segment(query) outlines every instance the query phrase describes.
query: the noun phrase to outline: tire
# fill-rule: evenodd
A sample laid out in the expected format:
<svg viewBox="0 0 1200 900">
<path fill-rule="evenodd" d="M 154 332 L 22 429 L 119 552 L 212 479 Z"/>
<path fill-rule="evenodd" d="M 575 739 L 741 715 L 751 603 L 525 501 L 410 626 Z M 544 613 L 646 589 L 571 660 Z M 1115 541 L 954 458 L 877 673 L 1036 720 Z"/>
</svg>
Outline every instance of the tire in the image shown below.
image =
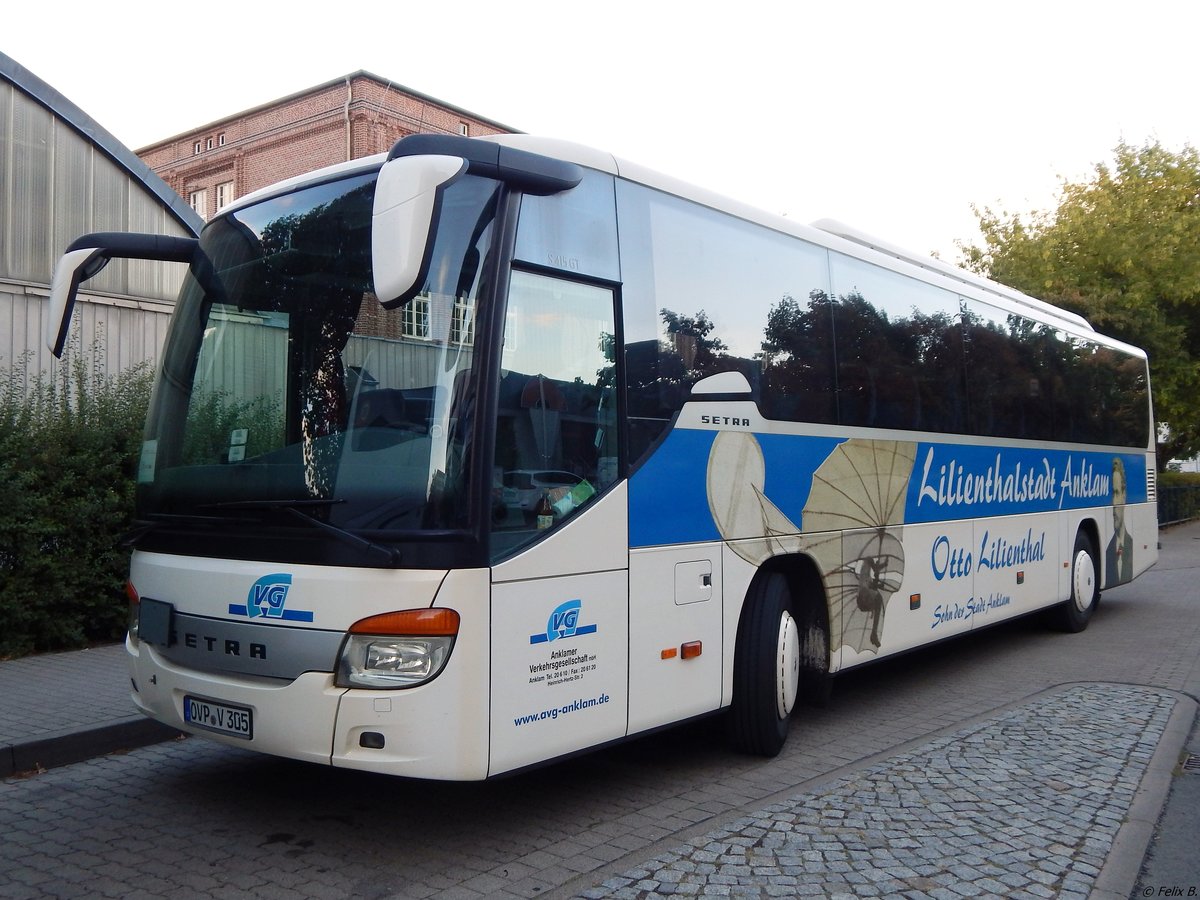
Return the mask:
<svg viewBox="0 0 1200 900">
<path fill-rule="evenodd" d="M 1055 623 L 1060 630 L 1076 634 L 1085 630 L 1099 601 L 1099 572 L 1096 562 L 1097 554 L 1091 538 L 1081 530 L 1077 535 L 1071 559 L 1071 596 L 1056 610 Z"/>
<path fill-rule="evenodd" d="M 748 598 L 738 632 L 734 669 L 733 698 L 728 720 L 730 739 L 739 751 L 771 758 L 779 754 L 787 738 L 791 714 L 797 703 L 800 677 L 800 644 L 799 627 L 790 610 L 790 595 L 786 577 L 779 573 L 771 573 L 759 580 Z"/>
</svg>

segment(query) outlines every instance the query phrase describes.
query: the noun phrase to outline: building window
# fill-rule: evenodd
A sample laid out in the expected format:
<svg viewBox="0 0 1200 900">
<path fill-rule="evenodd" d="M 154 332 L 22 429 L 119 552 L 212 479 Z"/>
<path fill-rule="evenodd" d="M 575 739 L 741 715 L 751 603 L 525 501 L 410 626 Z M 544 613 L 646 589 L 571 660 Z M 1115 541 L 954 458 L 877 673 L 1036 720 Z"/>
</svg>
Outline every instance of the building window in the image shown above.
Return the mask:
<svg viewBox="0 0 1200 900">
<path fill-rule="evenodd" d="M 216 185 L 216 208 L 218 212 L 234 200 L 234 181 L 221 183 Z"/>
<path fill-rule="evenodd" d="M 455 299 L 450 337 L 452 343 L 469 346 L 474 344 L 474 297 L 459 297 Z"/>
<path fill-rule="evenodd" d="M 202 142 L 198 141 L 194 143 L 194 154 L 198 155 L 202 152 L 203 148 Z"/>
<path fill-rule="evenodd" d="M 463 136 L 469 136 L 469 124 L 465 122 L 460 121 L 459 126 L 459 134 Z"/>
<path fill-rule="evenodd" d="M 208 137 L 206 143 L 206 149 L 211 150 L 214 146 L 214 140 L 212 137 Z"/>
<path fill-rule="evenodd" d="M 402 324 L 402 334 L 406 337 L 426 340 L 430 339 L 429 322 L 429 298 L 425 296 L 417 296 L 403 307 Z"/>
<path fill-rule="evenodd" d="M 226 141 L 226 137 L 224 133 L 218 134 L 218 146 L 224 147 Z"/>
<path fill-rule="evenodd" d="M 201 189 L 193 191 L 189 194 L 189 204 L 194 211 L 204 219 L 207 219 L 208 206 L 207 203 L 207 189 Z"/>
</svg>

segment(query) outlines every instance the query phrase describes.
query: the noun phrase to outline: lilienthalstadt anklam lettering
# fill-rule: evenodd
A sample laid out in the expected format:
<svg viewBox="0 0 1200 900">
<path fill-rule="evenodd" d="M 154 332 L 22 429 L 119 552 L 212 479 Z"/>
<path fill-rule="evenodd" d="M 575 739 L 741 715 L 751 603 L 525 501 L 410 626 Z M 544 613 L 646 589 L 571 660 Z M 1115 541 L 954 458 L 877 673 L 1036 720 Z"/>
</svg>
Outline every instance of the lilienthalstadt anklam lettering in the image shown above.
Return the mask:
<svg viewBox="0 0 1200 900">
<path fill-rule="evenodd" d="M 1057 501 L 1060 509 L 1066 499 L 1102 499 L 1111 496 L 1111 475 L 1095 469 L 1088 459 L 1076 461 L 1068 455 L 1061 477 L 1049 458 L 1043 457 L 1039 465 L 1030 467 L 1019 461 L 1006 466 L 1001 453 L 996 454 L 994 463 L 979 471 L 965 467 L 953 458 L 939 467 L 936 476 L 931 477 L 935 454 L 934 448 L 930 448 L 925 458 L 917 502 L 918 506 L 927 501 L 943 507 L 1000 504 L 1005 503 L 1020 504 L 1039 501 Z"/>
</svg>

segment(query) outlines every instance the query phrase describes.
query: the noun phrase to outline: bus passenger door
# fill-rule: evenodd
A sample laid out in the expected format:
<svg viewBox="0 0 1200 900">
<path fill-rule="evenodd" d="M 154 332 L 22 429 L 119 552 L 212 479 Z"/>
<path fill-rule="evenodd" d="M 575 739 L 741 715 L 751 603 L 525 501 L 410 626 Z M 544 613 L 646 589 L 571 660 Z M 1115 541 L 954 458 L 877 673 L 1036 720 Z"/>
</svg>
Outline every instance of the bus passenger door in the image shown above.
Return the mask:
<svg viewBox="0 0 1200 900">
<path fill-rule="evenodd" d="M 490 686 L 491 729 L 489 774 L 505 772 L 621 738 L 627 730 L 628 662 L 628 488 L 617 480 L 614 332 L 614 294 L 611 287 L 515 270 L 511 277 L 501 353 L 490 516 L 492 567 Z"/>
<path fill-rule="evenodd" d="M 722 592 L 721 543 L 712 543 L 631 550 L 629 564 L 630 615 L 629 674 L 630 678 L 629 729 L 631 734 L 718 709 L 721 701 L 722 651 Z"/>
</svg>

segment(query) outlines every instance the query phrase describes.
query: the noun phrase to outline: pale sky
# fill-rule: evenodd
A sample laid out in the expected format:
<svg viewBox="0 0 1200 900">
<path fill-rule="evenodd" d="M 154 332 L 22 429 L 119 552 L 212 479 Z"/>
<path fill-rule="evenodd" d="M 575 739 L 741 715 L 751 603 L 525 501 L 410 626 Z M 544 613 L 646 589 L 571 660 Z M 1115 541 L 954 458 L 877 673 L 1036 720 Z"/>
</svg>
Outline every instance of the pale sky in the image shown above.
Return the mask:
<svg viewBox="0 0 1200 900">
<path fill-rule="evenodd" d="M 706 2 L 523 0 L 325 3 L 313 5 L 245 2 L 150 3 L 132 0 L 109 5 L 9 4 L 3 15 L 0 49 L 66 96 L 132 149 L 361 69 L 520 130 L 587 143 L 800 222 L 831 216 L 901 246 L 958 260 L 955 241 L 978 238 L 971 204 L 1018 212 L 1053 208 L 1060 180 L 1085 179 L 1122 138 L 1135 146 L 1156 138 L 1173 151 L 1200 140 L 1195 64 L 1200 5 L 1191 0 L 1125 2 L 1037 0 L 866 2 L 823 0 Z"/>
</svg>

